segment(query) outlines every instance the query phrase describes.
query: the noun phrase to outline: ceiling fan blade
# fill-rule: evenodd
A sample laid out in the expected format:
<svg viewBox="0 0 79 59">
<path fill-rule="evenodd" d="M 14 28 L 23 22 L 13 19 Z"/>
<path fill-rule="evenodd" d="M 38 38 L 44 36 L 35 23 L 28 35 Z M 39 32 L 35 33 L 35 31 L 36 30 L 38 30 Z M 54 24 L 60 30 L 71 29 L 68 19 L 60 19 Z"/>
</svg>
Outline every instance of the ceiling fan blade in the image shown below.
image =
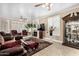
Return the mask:
<svg viewBox="0 0 79 59">
<path fill-rule="evenodd" d="M 35 7 L 38 7 L 44 4 L 45 3 L 42 3 L 35 5 Z"/>
</svg>

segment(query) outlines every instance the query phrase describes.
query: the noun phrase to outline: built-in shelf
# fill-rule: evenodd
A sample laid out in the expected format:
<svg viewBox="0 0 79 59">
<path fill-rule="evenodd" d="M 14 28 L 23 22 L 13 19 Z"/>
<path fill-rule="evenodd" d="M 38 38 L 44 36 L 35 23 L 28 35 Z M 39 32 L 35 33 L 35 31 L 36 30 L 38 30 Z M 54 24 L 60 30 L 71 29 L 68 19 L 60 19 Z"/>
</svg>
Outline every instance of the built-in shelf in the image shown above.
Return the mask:
<svg viewBox="0 0 79 59">
<path fill-rule="evenodd" d="M 77 13 L 77 16 L 70 17 L 70 15 L 68 15 L 62 19 L 65 21 L 64 28 L 64 34 L 63 45 L 64 45 L 75 48 L 79 49 L 79 13 Z"/>
</svg>

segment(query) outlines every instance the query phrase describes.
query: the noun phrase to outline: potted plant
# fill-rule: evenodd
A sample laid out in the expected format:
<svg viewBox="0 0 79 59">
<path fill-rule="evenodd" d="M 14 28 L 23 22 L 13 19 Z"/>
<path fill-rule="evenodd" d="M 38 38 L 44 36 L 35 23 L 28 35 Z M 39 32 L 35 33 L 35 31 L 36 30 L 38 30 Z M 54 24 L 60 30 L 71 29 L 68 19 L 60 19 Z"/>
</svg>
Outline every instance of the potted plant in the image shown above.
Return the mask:
<svg viewBox="0 0 79 59">
<path fill-rule="evenodd" d="M 25 27 L 27 30 L 28 31 L 32 33 L 32 32 L 34 29 L 35 27 L 36 29 L 36 24 L 31 24 L 33 23 L 29 24 L 26 24 Z"/>
</svg>

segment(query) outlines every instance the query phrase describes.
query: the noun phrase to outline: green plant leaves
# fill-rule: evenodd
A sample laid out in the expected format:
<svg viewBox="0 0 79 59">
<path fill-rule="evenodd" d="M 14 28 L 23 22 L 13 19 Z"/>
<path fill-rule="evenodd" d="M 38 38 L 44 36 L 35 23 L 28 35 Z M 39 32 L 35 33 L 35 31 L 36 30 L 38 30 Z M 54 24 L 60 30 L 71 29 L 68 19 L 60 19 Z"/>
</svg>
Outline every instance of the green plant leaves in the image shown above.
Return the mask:
<svg viewBox="0 0 79 59">
<path fill-rule="evenodd" d="M 31 24 L 33 23 L 25 25 L 26 28 L 36 28 L 36 24 Z"/>
</svg>

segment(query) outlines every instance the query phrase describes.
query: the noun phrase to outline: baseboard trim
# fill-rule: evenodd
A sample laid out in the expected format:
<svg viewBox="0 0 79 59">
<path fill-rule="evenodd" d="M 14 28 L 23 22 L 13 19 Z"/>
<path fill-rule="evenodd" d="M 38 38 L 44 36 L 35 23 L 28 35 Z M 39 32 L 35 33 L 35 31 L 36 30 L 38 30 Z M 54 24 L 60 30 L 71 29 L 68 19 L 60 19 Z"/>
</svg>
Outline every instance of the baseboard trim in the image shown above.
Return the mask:
<svg viewBox="0 0 79 59">
<path fill-rule="evenodd" d="M 56 42 L 63 44 L 62 43 L 64 42 L 59 40 L 53 39 L 52 38 L 52 43 L 53 41 Z M 43 38 L 45 39 L 43 40 L 48 39 L 48 40 L 46 41 L 51 40 L 50 38 Z"/>
<path fill-rule="evenodd" d="M 62 44 L 63 42 L 59 40 L 52 40 L 54 41 Z"/>
</svg>

